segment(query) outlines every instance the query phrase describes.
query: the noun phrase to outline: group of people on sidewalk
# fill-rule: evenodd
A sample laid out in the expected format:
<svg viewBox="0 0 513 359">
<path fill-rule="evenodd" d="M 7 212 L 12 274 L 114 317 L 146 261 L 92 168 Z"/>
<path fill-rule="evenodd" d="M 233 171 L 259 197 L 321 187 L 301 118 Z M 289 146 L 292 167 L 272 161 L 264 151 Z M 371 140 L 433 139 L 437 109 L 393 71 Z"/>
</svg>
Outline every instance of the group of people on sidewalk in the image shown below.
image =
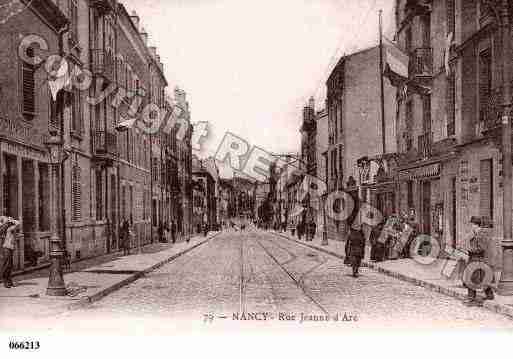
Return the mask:
<svg viewBox="0 0 513 359">
<path fill-rule="evenodd" d="M 130 255 L 130 250 L 132 246 L 132 239 L 135 235 L 132 229 L 133 225 L 127 218 L 122 220 L 119 231 L 119 248 L 123 251 L 123 255 Z M 157 228 L 157 233 L 159 242 L 164 243 L 176 243 L 177 235 L 177 226 L 174 221 L 170 221 L 170 223 L 166 223 L 162 221 L 160 221 Z M 189 237 L 185 240 L 189 243 Z"/>
<path fill-rule="evenodd" d="M 486 217 L 472 216 L 470 221 L 471 227 L 471 233 L 465 240 L 466 252 L 469 257 L 465 260 L 458 258 L 461 265 L 458 273 L 463 285 L 468 291 L 468 297 L 464 304 L 471 306 L 481 306 L 484 300 L 494 300 L 494 291 L 490 284 L 495 281 L 499 269 L 500 255 L 490 233 L 491 223 Z M 387 221 L 385 226 L 385 221 L 373 227 L 370 232 L 369 237 L 371 247 L 370 260 L 377 262 L 402 258 L 411 258 L 413 254 L 418 255 L 429 255 L 432 248 L 423 248 L 423 241 L 414 241 L 418 238 L 422 239 L 416 223 L 410 218 L 405 216 L 401 218 L 397 217 Z M 358 277 L 358 273 L 361 262 L 365 255 L 365 236 L 359 221 L 354 221 L 350 227 L 345 246 L 345 263 L 353 267 L 353 276 Z M 477 269 L 472 271 L 469 278 L 465 278 L 463 269 L 474 262 L 481 262 Z M 484 298 L 477 297 L 478 290 L 483 290 Z M 489 281 L 485 282 L 485 276 L 490 276 Z M 488 274 L 486 268 L 490 269 Z"/>
</svg>

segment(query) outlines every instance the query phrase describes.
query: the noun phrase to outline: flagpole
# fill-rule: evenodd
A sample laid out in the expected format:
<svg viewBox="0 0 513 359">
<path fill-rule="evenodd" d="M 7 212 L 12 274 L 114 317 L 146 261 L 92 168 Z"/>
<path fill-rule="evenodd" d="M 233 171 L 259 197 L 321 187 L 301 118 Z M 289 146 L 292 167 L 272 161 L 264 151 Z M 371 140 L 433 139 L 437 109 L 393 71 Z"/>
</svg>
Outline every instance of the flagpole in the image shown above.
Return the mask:
<svg viewBox="0 0 513 359">
<path fill-rule="evenodd" d="M 381 124 L 382 146 L 383 154 L 387 153 L 386 152 L 386 143 L 385 122 L 385 106 L 384 95 L 383 62 L 383 44 L 382 37 L 383 39 L 382 28 L 382 10 L 379 10 L 379 61 L 380 83 L 380 88 L 381 110 Z"/>
</svg>

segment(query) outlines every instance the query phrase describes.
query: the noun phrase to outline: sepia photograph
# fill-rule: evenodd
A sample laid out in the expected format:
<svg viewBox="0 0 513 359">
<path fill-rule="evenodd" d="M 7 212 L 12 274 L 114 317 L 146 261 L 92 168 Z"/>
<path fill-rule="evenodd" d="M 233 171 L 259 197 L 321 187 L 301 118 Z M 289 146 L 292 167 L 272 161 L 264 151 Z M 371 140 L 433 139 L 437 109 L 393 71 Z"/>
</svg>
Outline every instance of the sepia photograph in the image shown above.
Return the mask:
<svg viewBox="0 0 513 359">
<path fill-rule="evenodd" d="M 513 0 L 0 0 L 0 353 L 67 357 L 99 350 L 106 356 L 120 355 L 116 348 L 119 341 L 124 355 L 151 355 L 141 349 L 163 344 L 166 355 L 182 355 L 177 343 L 211 356 L 211 349 L 226 340 L 238 358 L 237 345 L 256 356 L 248 346 L 265 340 L 269 348 L 276 344 L 289 356 L 351 355 L 370 356 L 373 350 L 399 345 L 398 355 L 423 355 L 442 346 L 427 344 L 466 333 L 471 334 L 453 355 L 491 355 L 492 338 L 507 345 L 513 332 L 513 216 L 512 201 Z M 424 342 L 405 338 L 416 333 Z M 290 339 L 294 349 L 284 349 Z"/>
</svg>

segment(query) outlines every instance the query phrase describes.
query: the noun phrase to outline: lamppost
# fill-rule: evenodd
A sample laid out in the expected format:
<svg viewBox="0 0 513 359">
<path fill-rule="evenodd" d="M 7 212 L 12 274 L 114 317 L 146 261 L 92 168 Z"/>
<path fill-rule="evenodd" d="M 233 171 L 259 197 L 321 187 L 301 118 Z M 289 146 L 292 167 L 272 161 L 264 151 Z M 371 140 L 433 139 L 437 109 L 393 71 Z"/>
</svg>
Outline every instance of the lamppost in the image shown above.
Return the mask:
<svg viewBox="0 0 513 359">
<path fill-rule="evenodd" d="M 50 238 L 50 253 L 51 265 L 49 275 L 49 279 L 46 294 L 50 296 L 65 296 L 67 293 L 64 281 L 61 263 L 64 254 L 58 234 L 58 227 L 57 216 L 59 205 L 60 194 L 56 190 L 56 182 L 57 178 L 54 174 L 64 160 L 63 142 L 60 136 L 54 133 L 44 143 L 48 150 L 50 162 L 50 191 L 52 227 L 52 234 Z M 65 190 L 61 187 L 61 191 Z"/>
</svg>

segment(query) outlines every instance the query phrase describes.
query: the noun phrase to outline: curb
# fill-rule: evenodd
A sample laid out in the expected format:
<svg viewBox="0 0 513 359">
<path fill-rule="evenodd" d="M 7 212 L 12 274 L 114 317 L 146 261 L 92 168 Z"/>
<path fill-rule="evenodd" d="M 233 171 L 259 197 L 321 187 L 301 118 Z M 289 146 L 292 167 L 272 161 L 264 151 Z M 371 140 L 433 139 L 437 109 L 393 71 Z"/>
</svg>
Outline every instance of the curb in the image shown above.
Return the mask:
<svg viewBox="0 0 513 359">
<path fill-rule="evenodd" d="M 467 297 L 463 294 L 451 289 L 403 274 L 380 267 L 374 263 L 362 260 L 362 266 L 367 267 L 387 276 L 422 287 L 428 290 L 461 300 L 465 300 Z M 482 307 L 487 309 L 492 312 L 506 316 L 513 319 L 513 309 L 506 305 L 488 301 L 484 301 Z M 325 253 L 341 259 L 345 259 L 345 256 L 327 249 L 317 247 L 291 238 L 279 233 L 270 232 L 276 235 L 296 243 Z"/>
<path fill-rule="evenodd" d="M 88 296 L 86 296 L 67 306 L 68 310 L 74 310 L 82 308 L 91 304 L 118 290 L 127 285 L 139 279 L 145 275 L 171 262 L 181 256 L 191 251 L 208 242 L 221 233 L 219 232 L 209 237 L 182 251 L 175 254 L 170 257 L 155 264 L 126 278 L 125 279 Z"/>
</svg>

